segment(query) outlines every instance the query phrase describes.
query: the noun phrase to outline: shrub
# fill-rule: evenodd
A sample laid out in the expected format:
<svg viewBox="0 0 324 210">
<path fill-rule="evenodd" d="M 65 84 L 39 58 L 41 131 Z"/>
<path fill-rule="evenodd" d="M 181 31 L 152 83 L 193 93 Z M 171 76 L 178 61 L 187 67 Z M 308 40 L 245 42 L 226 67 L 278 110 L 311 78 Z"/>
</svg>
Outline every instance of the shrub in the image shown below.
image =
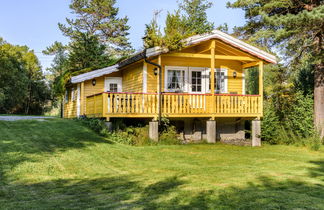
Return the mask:
<svg viewBox="0 0 324 210">
<path fill-rule="evenodd" d="M 88 118 L 84 116 L 84 117 L 79 118 L 75 119 L 75 120 L 80 122 L 86 126 L 93 130 L 99 134 L 103 136 L 107 135 L 108 131 L 104 121 L 100 119 L 94 118 Z"/>
<path fill-rule="evenodd" d="M 285 123 L 286 128 L 292 130 L 297 135 L 301 137 L 307 138 L 314 135 L 313 114 L 314 116 L 313 109 L 313 99 L 312 95 L 308 95 L 304 96 L 301 92 L 297 92 L 294 97 L 292 102 L 291 109 L 287 111 L 287 115 Z"/>
<path fill-rule="evenodd" d="M 278 138 L 279 132 L 279 131 L 281 128 L 279 118 L 276 113 L 272 101 L 269 102 L 264 105 L 264 118 L 263 118 L 261 126 L 262 130 L 262 139 L 267 141 L 272 144 L 276 144 L 276 138 Z"/>
<path fill-rule="evenodd" d="M 113 132 L 109 132 L 105 124 L 104 120 L 93 118 L 82 117 L 76 120 L 93 130 L 102 136 L 107 137 L 111 141 L 118 143 L 129 145 L 138 146 L 150 145 L 165 144 L 169 145 L 172 144 L 180 144 L 181 142 L 177 137 L 176 127 L 169 125 L 170 121 L 164 118 L 162 121 L 161 132 L 159 142 L 155 142 L 149 139 L 148 130 L 148 126 L 142 127 L 135 127 L 131 126 L 127 127 L 122 121 L 116 121 L 116 126 L 117 130 Z"/>
<path fill-rule="evenodd" d="M 159 139 L 159 144 L 173 145 L 177 144 L 181 144 L 181 140 L 178 137 L 176 129 L 174 126 L 168 126 L 165 130 L 161 132 Z"/>
</svg>

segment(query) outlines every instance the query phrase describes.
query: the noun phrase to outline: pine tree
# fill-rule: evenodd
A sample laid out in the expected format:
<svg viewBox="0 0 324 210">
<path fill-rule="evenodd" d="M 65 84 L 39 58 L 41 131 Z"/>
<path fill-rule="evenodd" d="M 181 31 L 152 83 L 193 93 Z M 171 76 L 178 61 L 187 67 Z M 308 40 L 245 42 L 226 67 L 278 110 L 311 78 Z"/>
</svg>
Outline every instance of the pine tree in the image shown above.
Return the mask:
<svg viewBox="0 0 324 210">
<path fill-rule="evenodd" d="M 116 0 L 72 0 L 70 7 L 72 13 L 76 15 L 75 19 L 66 18 L 67 24 L 58 23 L 60 29 L 64 35 L 72 39 L 76 39 L 79 34 L 82 33 L 90 35 L 95 35 L 99 37 L 100 42 L 106 46 L 108 51 L 112 55 L 125 55 L 131 52 L 132 49 L 127 37 L 129 34 L 128 30 L 131 28 L 127 25 L 128 19 L 127 17 L 121 18 L 117 17 L 119 9 L 115 7 Z"/>
<path fill-rule="evenodd" d="M 144 47 L 146 48 L 150 48 L 156 46 L 162 46 L 162 34 L 159 27 L 157 22 L 157 18 L 160 12 L 161 11 L 155 11 L 154 14 L 153 18 L 150 23 L 145 25 L 145 35 L 143 38 Z"/>
<path fill-rule="evenodd" d="M 210 8 L 211 8 L 213 4 L 207 0 L 182 0 L 184 1 L 179 4 L 179 8 L 181 12 L 182 10 L 184 14 L 183 20 L 185 25 L 186 30 L 186 34 L 189 36 L 198 34 L 202 34 L 210 32 L 214 29 L 214 24 L 208 21 L 207 15 L 206 11 Z"/>
<path fill-rule="evenodd" d="M 242 37 L 268 47 L 277 47 L 287 58 L 290 64 L 301 64 L 301 60 L 314 65 L 314 110 L 315 116 L 314 123 L 323 138 L 324 134 L 324 86 L 323 47 L 324 23 L 324 5 L 322 0 L 260 0 L 246 1 L 238 0 L 227 5 L 232 8 L 240 8 L 244 10 L 247 23 L 242 27 L 236 28 L 236 32 Z"/>
<path fill-rule="evenodd" d="M 157 14 L 155 14 L 153 19 L 150 24 L 146 25 L 145 35 L 144 40 L 144 47 L 149 47 L 160 46 L 168 48 L 170 50 L 177 50 L 182 48 L 184 44 L 183 40 L 193 35 L 208 33 L 212 31 L 214 27 L 214 24 L 208 21 L 206 11 L 208 9 L 212 7 L 212 3 L 206 0 L 184 0 L 179 3 L 177 10 L 172 13 L 168 12 L 165 22 L 164 34 L 162 35 L 156 20 L 157 18 Z"/>
</svg>

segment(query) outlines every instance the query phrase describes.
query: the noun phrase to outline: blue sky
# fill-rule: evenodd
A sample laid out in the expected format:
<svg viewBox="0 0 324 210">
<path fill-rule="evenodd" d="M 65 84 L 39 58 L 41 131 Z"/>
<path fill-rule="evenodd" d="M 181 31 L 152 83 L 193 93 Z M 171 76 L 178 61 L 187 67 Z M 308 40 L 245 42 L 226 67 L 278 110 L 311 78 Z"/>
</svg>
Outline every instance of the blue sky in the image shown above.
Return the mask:
<svg viewBox="0 0 324 210">
<path fill-rule="evenodd" d="M 35 51 L 44 69 L 50 66 L 52 60 L 52 56 L 45 56 L 40 52 L 55 41 L 60 41 L 67 44 L 68 39 L 62 35 L 57 26 L 58 21 L 64 23 L 66 17 L 71 17 L 69 6 L 70 0 L 0 0 L 0 4 L 2 9 L 0 15 L 0 37 L 13 44 L 26 45 Z M 163 9 L 158 21 L 162 24 L 167 11 L 174 11 L 177 7 L 177 0 L 117 0 L 117 5 L 120 9 L 119 16 L 128 16 L 131 28 L 129 37 L 132 44 L 135 49 L 140 49 L 142 45 L 141 37 L 143 36 L 145 24 L 151 20 L 154 10 Z M 236 26 L 244 25 L 244 12 L 240 10 L 226 9 L 226 2 L 229 0 L 214 0 L 214 6 L 208 10 L 208 16 L 210 21 L 214 22 L 216 26 L 224 23 L 228 24 L 230 29 Z"/>
</svg>

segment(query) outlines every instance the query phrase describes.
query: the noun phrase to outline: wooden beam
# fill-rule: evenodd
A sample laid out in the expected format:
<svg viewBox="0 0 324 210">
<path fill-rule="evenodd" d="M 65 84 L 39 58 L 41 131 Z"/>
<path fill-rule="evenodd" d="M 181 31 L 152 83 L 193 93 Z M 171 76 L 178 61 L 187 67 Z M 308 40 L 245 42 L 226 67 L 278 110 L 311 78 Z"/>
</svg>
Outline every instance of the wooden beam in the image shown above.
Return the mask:
<svg viewBox="0 0 324 210">
<path fill-rule="evenodd" d="M 217 44 L 217 49 L 220 50 L 224 51 L 225 53 L 223 54 L 229 53 L 233 55 L 242 56 L 242 53 L 239 54 L 233 50 L 229 49 L 227 49 L 223 46 L 222 46 L 219 44 Z M 217 43 L 219 43 L 218 41 Z"/>
<path fill-rule="evenodd" d="M 259 64 L 259 95 L 261 96 L 260 103 L 261 116 L 263 116 L 263 69 L 264 71 L 263 61 L 260 61 Z"/>
<path fill-rule="evenodd" d="M 215 59 L 224 60 L 232 60 L 247 61 L 255 61 L 255 59 L 245 56 L 236 56 L 220 55 L 215 55 Z"/>
<path fill-rule="evenodd" d="M 162 84 L 161 85 L 162 81 L 162 69 L 158 68 L 157 83 L 157 90 L 158 94 L 157 101 L 158 105 L 157 106 L 157 113 L 156 117 L 159 121 L 159 125 L 161 122 L 161 118 L 160 120 L 161 116 L 160 114 L 161 112 L 161 90 L 162 92 L 161 88 Z M 158 63 L 161 67 L 162 65 L 162 59 L 160 54 L 158 57 Z"/>
<path fill-rule="evenodd" d="M 252 67 L 260 65 L 259 64 L 259 62 L 252 62 L 244 64 L 242 66 L 243 69 Z"/>
<path fill-rule="evenodd" d="M 211 60 L 210 81 L 211 86 L 212 100 L 212 120 L 215 120 L 214 113 L 216 113 L 215 93 L 215 59 L 213 59 L 215 56 L 215 52 L 216 44 L 215 40 L 213 40 L 211 46 L 211 57 L 210 55 Z"/>
<path fill-rule="evenodd" d="M 199 45 L 195 47 L 195 52 L 198 54 L 203 53 L 210 50 L 211 48 L 211 44 L 202 44 L 204 45 Z"/>
<path fill-rule="evenodd" d="M 169 53 L 171 54 L 166 54 L 163 56 L 170 57 L 178 57 L 193 58 L 197 58 L 210 59 L 211 57 L 211 55 L 209 54 L 204 54 L 188 53 Z"/>
<path fill-rule="evenodd" d="M 227 44 L 221 41 L 218 41 L 217 39 L 216 43 L 218 48 L 225 49 L 230 52 L 236 55 L 243 56 L 247 56 L 250 54 L 246 52 L 233 46 Z"/>
<path fill-rule="evenodd" d="M 171 54 L 166 54 L 162 56 L 169 57 L 176 57 L 193 58 L 210 59 L 214 56 L 213 55 L 205 54 L 187 53 L 169 53 Z M 219 55 L 214 55 L 215 59 L 222 60 L 231 60 L 248 61 L 254 61 L 256 60 L 247 56 L 237 56 Z"/>
</svg>

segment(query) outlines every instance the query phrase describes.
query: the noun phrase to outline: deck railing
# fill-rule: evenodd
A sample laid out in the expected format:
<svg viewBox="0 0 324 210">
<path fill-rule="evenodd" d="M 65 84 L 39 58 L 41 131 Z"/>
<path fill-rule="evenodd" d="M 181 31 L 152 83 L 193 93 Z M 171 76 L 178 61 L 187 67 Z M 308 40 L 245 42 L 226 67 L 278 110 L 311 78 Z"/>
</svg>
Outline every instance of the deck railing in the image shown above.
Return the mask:
<svg viewBox="0 0 324 210">
<path fill-rule="evenodd" d="M 262 100 L 260 95 L 225 95 L 215 94 L 217 95 L 207 94 L 163 93 L 161 96 L 162 103 L 161 108 L 162 115 L 166 117 L 200 117 L 218 116 L 231 117 L 249 116 L 253 117 L 262 115 Z M 87 97 L 86 102 L 86 115 L 109 117 L 153 117 L 158 115 L 158 94 L 128 93 L 103 93 Z"/>
</svg>

